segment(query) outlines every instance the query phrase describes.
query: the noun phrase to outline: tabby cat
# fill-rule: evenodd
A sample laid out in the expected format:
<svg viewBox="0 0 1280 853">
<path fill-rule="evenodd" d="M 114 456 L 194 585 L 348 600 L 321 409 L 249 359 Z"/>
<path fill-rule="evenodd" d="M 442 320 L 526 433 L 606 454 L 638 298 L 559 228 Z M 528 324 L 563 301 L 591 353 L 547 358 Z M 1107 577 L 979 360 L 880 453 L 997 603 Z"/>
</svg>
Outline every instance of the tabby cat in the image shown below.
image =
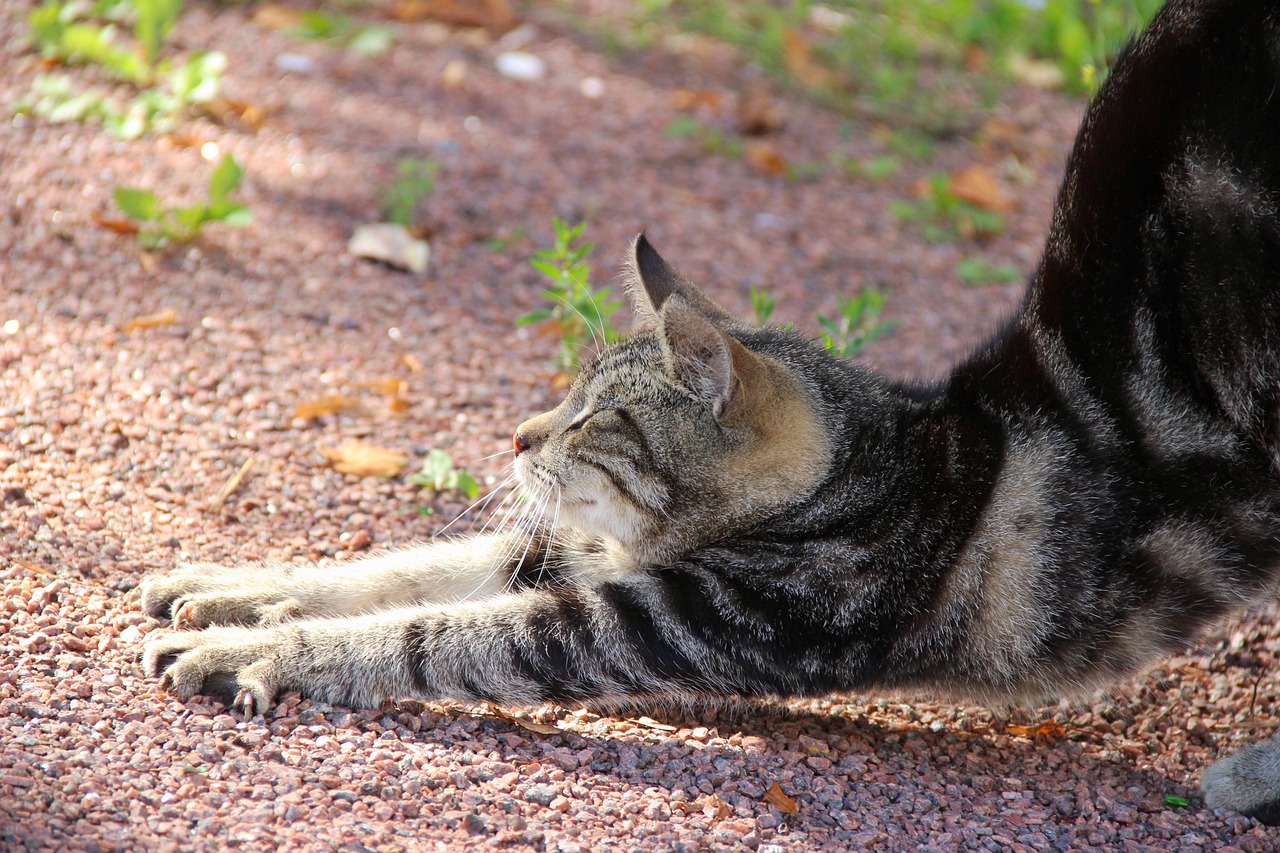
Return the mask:
<svg viewBox="0 0 1280 853">
<path fill-rule="evenodd" d="M 147 644 L 143 665 L 181 698 L 220 689 L 251 713 L 290 689 L 330 702 L 366 707 L 397 696 L 489 701 L 506 704 L 648 701 L 723 696 L 809 696 L 876 689 L 938 691 L 981 701 L 1015 701 L 1089 692 L 1186 646 L 1209 622 L 1274 594 L 1280 569 L 1280 3 L 1245 0 L 1172 0 L 1122 56 L 1085 117 L 1068 165 L 1045 251 L 1020 311 L 1001 333 L 936 385 L 905 385 L 833 359 L 789 330 L 750 327 L 718 307 L 639 237 L 629 260 L 637 331 L 584 368 L 560 406 L 520 425 L 514 439 L 516 476 L 538 501 L 554 504 L 558 525 L 434 544 L 333 566 L 187 566 L 144 584 L 142 607 L 181 628 Z M 1205 777 L 1207 801 L 1272 821 L 1280 820 L 1280 743 L 1272 741 L 1218 762 Z"/>
</svg>

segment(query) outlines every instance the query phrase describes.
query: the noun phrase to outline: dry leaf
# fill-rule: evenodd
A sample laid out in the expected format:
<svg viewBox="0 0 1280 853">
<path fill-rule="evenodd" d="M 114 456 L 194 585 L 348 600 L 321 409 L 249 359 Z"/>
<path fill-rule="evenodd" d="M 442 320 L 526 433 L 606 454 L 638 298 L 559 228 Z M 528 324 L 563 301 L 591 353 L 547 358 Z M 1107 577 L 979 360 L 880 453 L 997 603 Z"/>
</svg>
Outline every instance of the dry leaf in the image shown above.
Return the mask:
<svg viewBox="0 0 1280 853">
<path fill-rule="evenodd" d="M 393 377 L 386 377 L 366 383 L 362 386 L 388 397 L 400 397 L 404 395 L 408 387 L 406 381 Z"/>
<path fill-rule="evenodd" d="M 783 31 L 782 54 L 784 65 L 789 74 L 805 85 L 811 87 L 825 87 L 831 83 L 831 73 L 814 59 L 811 46 L 804 34 L 792 27 Z"/>
<path fill-rule="evenodd" d="M 1065 736 L 1065 730 L 1060 724 L 1052 721 L 1033 726 L 1025 725 L 1005 725 L 1006 733 L 1019 737 L 1023 737 L 1032 739 L 1040 738 L 1053 742 L 1058 740 Z"/>
<path fill-rule="evenodd" d="M 467 66 L 464 60 L 458 59 L 453 59 L 447 62 L 441 73 L 441 82 L 447 89 L 453 89 L 461 86 L 465 80 L 467 72 Z"/>
<path fill-rule="evenodd" d="M 420 359 L 411 353 L 405 353 L 400 356 L 398 361 L 413 373 L 420 373 L 423 369 L 423 365 Z"/>
<path fill-rule="evenodd" d="M 1050 62 L 1041 60 L 1033 60 L 1022 54 L 1014 54 L 1008 61 L 1009 70 L 1016 80 L 1036 88 L 1045 89 L 1058 89 L 1063 86 L 1065 79 L 1063 72 L 1058 66 Z"/>
<path fill-rule="evenodd" d="M 789 170 L 786 161 L 772 144 L 759 140 L 749 140 L 745 143 L 743 151 L 746 162 L 755 169 L 766 174 L 776 176 L 785 176 Z"/>
<path fill-rule="evenodd" d="M 267 109 L 256 104 L 228 98 L 216 97 L 202 106 L 203 111 L 212 119 L 222 125 L 237 125 L 251 131 L 257 131 L 265 124 L 268 113 Z"/>
<path fill-rule="evenodd" d="M 178 316 L 176 309 L 171 308 L 160 312 L 136 318 L 127 322 L 123 329 L 124 333 L 131 333 L 136 330 L 154 328 L 173 325 L 177 322 Z"/>
<path fill-rule="evenodd" d="M 388 410 L 394 414 L 402 414 L 410 409 L 410 404 L 407 400 L 401 397 L 396 397 L 388 400 Z"/>
<path fill-rule="evenodd" d="M 260 28 L 266 30 L 284 30 L 294 28 L 302 22 L 302 11 L 276 3 L 267 3 L 257 7 L 252 16 L 252 21 Z"/>
<path fill-rule="evenodd" d="M 139 224 L 133 220 L 111 218 L 103 217 L 97 214 L 92 215 L 93 220 L 96 224 L 113 232 L 118 234 L 131 235 L 136 234 L 139 230 Z"/>
<path fill-rule="evenodd" d="M 690 111 L 703 107 L 713 110 L 721 109 L 724 99 L 723 94 L 715 90 L 679 88 L 671 92 L 670 99 L 672 106 L 676 109 L 682 111 Z"/>
<path fill-rule="evenodd" d="M 352 255 L 381 262 L 396 269 L 422 274 L 428 267 L 430 251 L 429 246 L 425 241 L 415 238 L 404 225 L 383 222 L 357 226 L 347 245 L 347 252 Z"/>
<path fill-rule="evenodd" d="M 370 476 L 388 478 L 397 476 L 403 469 L 407 461 L 407 456 L 402 452 L 381 447 L 356 440 L 348 440 L 336 448 L 317 446 L 317 449 L 338 472 L 358 476 Z"/>
<path fill-rule="evenodd" d="M 765 84 L 755 81 L 739 99 L 737 110 L 737 122 L 739 133 L 745 136 L 758 136 L 768 134 L 782 127 L 785 123 L 782 107 L 774 98 Z"/>
<path fill-rule="evenodd" d="M 555 726 L 536 722 L 528 719 L 511 715 L 499 709 L 495 709 L 488 715 L 532 732 L 546 735 L 557 734 L 562 734 L 564 731 Z"/>
<path fill-rule="evenodd" d="M 164 137 L 166 141 L 178 148 L 199 148 L 204 144 L 206 140 L 193 134 L 187 133 L 171 133 Z"/>
<path fill-rule="evenodd" d="M 985 209 L 1000 212 L 1007 212 L 1012 205 L 1012 200 L 1003 192 L 995 175 L 990 169 L 980 165 L 972 165 L 950 176 L 950 191 L 961 200 Z"/>
<path fill-rule="evenodd" d="M 717 794 L 712 794 L 709 798 L 707 803 L 704 807 L 704 812 L 708 812 L 708 816 L 716 820 L 723 820 L 731 816 L 732 810 L 726 802 Z"/>
<path fill-rule="evenodd" d="M 466 27 L 481 27 L 498 32 L 505 32 L 515 27 L 516 19 L 515 14 L 508 0 L 396 0 L 390 11 L 390 18 L 404 22 L 417 22 L 432 20 L 451 25 Z"/>
<path fill-rule="evenodd" d="M 31 562 L 21 559 L 13 558 L 14 563 L 36 574 L 51 575 L 55 574 L 52 570 Z"/>
<path fill-rule="evenodd" d="M 559 392 L 567 390 L 572 384 L 573 380 L 572 376 L 564 372 L 557 372 L 550 375 L 550 387 L 553 392 Z"/>
<path fill-rule="evenodd" d="M 324 416 L 332 415 L 351 408 L 355 406 L 355 401 L 343 395 L 334 395 L 296 405 L 291 416 L 292 419 L 308 420 Z"/>
<path fill-rule="evenodd" d="M 668 732 L 677 732 L 678 728 L 670 725 L 661 723 L 646 716 L 642 716 L 635 719 L 634 722 L 644 727 L 659 731 Z"/>
<path fill-rule="evenodd" d="M 773 806 L 781 813 L 790 815 L 794 815 L 798 813 L 798 807 L 794 799 L 783 792 L 779 784 L 775 780 L 763 797 L 763 801 Z"/>
</svg>

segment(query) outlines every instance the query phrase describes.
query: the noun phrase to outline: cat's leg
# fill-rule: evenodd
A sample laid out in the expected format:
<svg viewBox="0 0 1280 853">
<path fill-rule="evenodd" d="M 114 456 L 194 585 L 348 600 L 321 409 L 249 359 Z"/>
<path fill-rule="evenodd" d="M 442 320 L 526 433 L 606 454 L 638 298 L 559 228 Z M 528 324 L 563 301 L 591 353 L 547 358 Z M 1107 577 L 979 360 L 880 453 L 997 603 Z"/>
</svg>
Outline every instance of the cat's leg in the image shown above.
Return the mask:
<svg viewBox="0 0 1280 853">
<path fill-rule="evenodd" d="M 300 618 L 352 615 L 418 603 L 457 601 L 492 596 L 510 590 L 519 568 L 540 555 L 540 539 L 526 531 L 427 544 L 362 559 L 326 565 L 268 562 L 229 566 L 201 563 L 183 565 L 169 573 L 144 581 L 141 587 L 142 609 L 156 617 L 171 617 L 175 628 L 203 628 L 213 625 L 264 625 Z"/>
<path fill-rule="evenodd" d="M 1202 787 L 1206 804 L 1211 808 L 1226 808 L 1255 818 L 1266 824 L 1280 824 L 1280 735 L 1269 740 L 1254 744 L 1217 761 L 1205 773 L 1202 779 Z"/>
<path fill-rule="evenodd" d="M 143 667 L 184 700 L 197 693 L 225 693 L 248 711 L 267 709 L 281 692 L 295 689 L 316 700 L 367 708 L 393 698 L 484 700 L 510 705 L 581 701 L 623 702 L 640 697 L 794 693 L 809 690 L 807 676 L 771 646 L 773 629 L 758 620 L 729 620 L 721 610 L 725 600 L 711 575 L 697 579 L 667 567 L 590 587 L 536 589 L 479 602 L 402 609 L 341 619 L 304 620 L 263 628 L 213 628 L 204 631 L 168 633 L 148 643 L 143 653 Z"/>
</svg>

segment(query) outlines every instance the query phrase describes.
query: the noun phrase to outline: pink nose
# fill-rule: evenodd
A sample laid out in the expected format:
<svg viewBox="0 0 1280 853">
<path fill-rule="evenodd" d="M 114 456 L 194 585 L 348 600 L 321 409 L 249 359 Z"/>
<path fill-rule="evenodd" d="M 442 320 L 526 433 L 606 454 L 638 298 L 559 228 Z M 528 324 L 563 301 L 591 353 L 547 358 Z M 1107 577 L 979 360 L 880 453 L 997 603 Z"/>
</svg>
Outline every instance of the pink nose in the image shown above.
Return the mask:
<svg viewBox="0 0 1280 853">
<path fill-rule="evenodd" d="M 516 456 L 529 449 L 530 445 L 523 439 L 519 433 L 516 433 L 513 438 L 513 445 Z"/>
</svg>

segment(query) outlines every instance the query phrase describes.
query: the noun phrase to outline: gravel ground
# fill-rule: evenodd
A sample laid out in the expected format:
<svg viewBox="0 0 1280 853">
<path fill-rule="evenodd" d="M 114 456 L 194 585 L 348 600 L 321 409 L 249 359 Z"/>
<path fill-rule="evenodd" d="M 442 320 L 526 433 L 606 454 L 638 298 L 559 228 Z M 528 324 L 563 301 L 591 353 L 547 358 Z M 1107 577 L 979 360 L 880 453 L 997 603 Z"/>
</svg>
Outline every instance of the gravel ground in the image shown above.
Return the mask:
<svg viewBox="0 0 1280 853">
<path fill-rule="evenodd" d="M 1251 613 L 1183 655 L 1091 702 L 996 710 L 874 696 L 606 716 L 571 707 L 518 712 L 405 703 L 358 713 L 290 697 L 266 716 L 246 720 L 211 701 L 177 702 L 142 676 L 135 657 L 146 635 L 164 626 L 138 611 L 134 586 L 180 559 L 290 558 L 336 560 L 438 532 L 464 505 L 396 482 L 334 473 L 315 449 L 356 437 L 407 453 L 411 466 L 437 446 L 479 477 L 501 477 L 512 426 L 556 401 L 545 365 L 555 343 L 511 321 L 537 305 L 540 285 L 524 259 L 551 240 L 551 216 L 588 221 L 599 280 L 607 282 L 631 235 L 644 226 L 657 246 L 730 307 L 748 314 L 747 285 L 761 281 L 780 299 L 775 321 L 801 324 L 863 285 L 888 284 L 894 331 L 866 351 L 865 360 L 897 376 L 935 376 L 1016 306 L 1021 286 L 964 287 L 952 270 L 973 245 L 927 243 L 884 210 L 926 174 L 980 164 L 995 171 L 1014 200 L 1007 233 L 980 248 L 986 258 L 1030 269 L 1080 105 L 1028 91 L 1014 92 L 979 146 L 960 141 L 878 183 L 827 168 L 818 180 L 788 181 L 664 135 L 681 87 L 712 92 L 694 112 L 708 126 L 732 130 L 734 102 L 750 79 L 720 48 L 687 38 L 676 51 L 610 58 L 539 10 L 523 47 L 547 62 L 545 78 L 523 83 L 496 74 L 493 58 L 512 43 L 429 25 L 400 28 L 398 46 L 374 61 L 256 27 L 243 7 L 194 6 L 175 34 L 183 49 L 216 48 L 229 54 L 228 95 L 270 109 L 260 131 L 193 119 L 178 136 L 121 143 L 92 128 L 7 119 L 0 136 L 0 850 L 427 850 L 490 846 L 556 851 L 635 850 L 1276 849 L 1280 834 L 1241 816 L 1206 811 L 1195 792 L 1200 771 L 1220 752 L 1272 732 L 1278 687 L 1269 669 L 1280 634 L 1274 607 Z M 199 152 L 206 141 L 235 154 L 247 171 L 242 196 L 256 217 L 249 229 L 210 227 L 195 245 L 149 255 L 93 220 L 113 215 L 112 188 L 145 185 L 172 202 L 198 198 L 211 166 Z M 434 254 L 425 276 L 405 275 L 344 254 L 353 226 L 375 219 L 377 190 L 392 179 L 397 158 L 426 154 L 441 164 L 436 191 L 421 208 Z M 788 124 L 766 139 L 791 164 L 884 153 L 872 130 L 782 96 Z M 0 103 L 17 99 L 40 69 L 19 42 L 28 2 L 0 10 Z M 296 404 L 336 394 L 357 400 L 356 409 L 307 421 L 291 419 Z M 407 385 L 398 414 L 371 385 L 389 378 Z M 137 330 L 130 321 L 172 309 L 175 323 Z M 279 70 L 284 53 L 308 57 L 308 72 Z M 244 481 L 220 504 L 218 492 L 251 459 Z"/>
</svg>

